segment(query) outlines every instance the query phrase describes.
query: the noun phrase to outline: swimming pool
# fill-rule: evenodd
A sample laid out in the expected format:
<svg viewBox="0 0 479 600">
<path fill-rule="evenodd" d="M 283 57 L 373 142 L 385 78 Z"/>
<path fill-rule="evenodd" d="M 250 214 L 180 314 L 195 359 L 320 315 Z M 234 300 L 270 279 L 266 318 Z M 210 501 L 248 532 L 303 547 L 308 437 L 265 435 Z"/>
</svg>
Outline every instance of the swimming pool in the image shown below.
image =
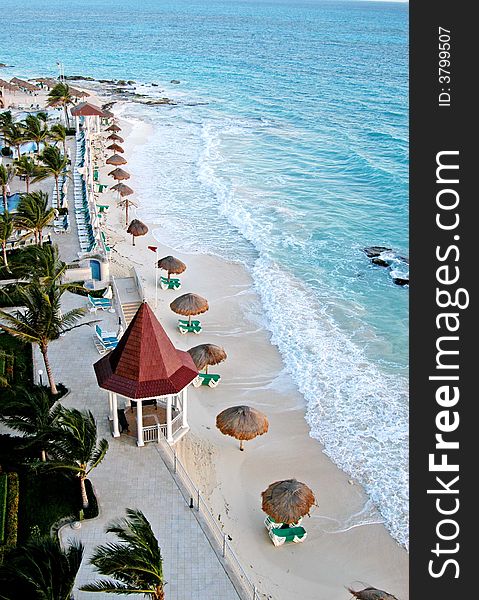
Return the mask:
<svg viewBox="0 0 479 600">
<path fill-rule="evenodd" d="M 7 204 L 9 212 L 13 212 L 17 209 L 20 198 L 20 194 L 19 193 L 15 193 L 7 196 Z M 3 206 L 3 199 L 0 193 L 0 214 L 3 214 L 4 211 Z"/>
</svg>

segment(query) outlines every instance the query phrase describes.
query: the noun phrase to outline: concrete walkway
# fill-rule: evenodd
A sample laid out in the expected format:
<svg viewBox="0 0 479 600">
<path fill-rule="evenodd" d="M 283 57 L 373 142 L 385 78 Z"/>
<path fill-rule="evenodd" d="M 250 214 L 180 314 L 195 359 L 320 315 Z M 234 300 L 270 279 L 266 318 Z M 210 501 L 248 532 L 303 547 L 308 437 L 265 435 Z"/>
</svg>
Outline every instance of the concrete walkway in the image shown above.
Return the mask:
<svg viewBox="0 0 479 600">
<path fill-rule="evenodd" d="M 154 443 L 139 449 L 128 435 L 115 439 L 111 437 L 108 419 L 107 393 L 98 388 L 92 365 L 100 357 L 94 345 L 92 327 L 86 326 L 70 332 L 50 345 L 49 355 L 57 382 L 63 382 L 71 391 L 62 401 L 64 406 L 91 410 L 97 421 L 99 435 L 108 439 L 110 447 L 103 463 L 90 475 L 100 504 L 100 516 L 91 521 L 85 521 L 78 532 L 67 526 L 62 529 L 61 535 L 63 542 L 78 536 L 85 545 L 85 557 L 77 579 L 78 586 L 96 577 L 87 561 L 95 545 L 115 540 L 114 536 L 104 534 L 105 527 L 111 520 L 124 516 L 126 507 L 141 509 L 150 521 L 159 541 L 164 559 L 165 578 L 167 582 L 166 593 L 167 600 L 238 600 L 238 596 L 192 512 L 161 459 Z M 88 314 L 84 321 L 101 319 L 100 326 L 108 330 L 116 329 L 117 315 L 100 311 L 96 314 Z M 66 294 L 63 311 L 79 306 L 87 306 L 84 298 Z M 78 591 L 74 594 L 77 600 L 92 599 L 92 594 Z M 44 368 L 36 350 L 35 357 L 38 368 Z M 95 598 L 111 598 L 109 594 L 96 594 Z"/>
</svg>

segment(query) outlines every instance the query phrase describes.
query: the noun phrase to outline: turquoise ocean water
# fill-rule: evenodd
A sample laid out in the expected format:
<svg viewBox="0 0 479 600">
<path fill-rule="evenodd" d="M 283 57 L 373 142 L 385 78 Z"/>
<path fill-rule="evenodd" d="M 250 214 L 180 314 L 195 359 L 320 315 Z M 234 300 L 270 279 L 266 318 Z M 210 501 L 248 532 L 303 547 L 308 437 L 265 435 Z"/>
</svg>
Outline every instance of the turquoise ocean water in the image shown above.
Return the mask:
<svg viewBox="0 0 479 600">
<path fill-rule="evenodd" d="M 0 70 L 0 77 L 56 74 L 56 60 L 64 61 L 66 73 L 136 80 L 140 92 L 174 98 L 178 106 L 149 107 L 133 103 L 121 106 L 124 117 L 146 120 L 154 127 L 155 136 L 130 159 L 129 167 L 136 177 L 142 217 L 162 224 L 157 236 L 173 247 L 190 252 L 208 252 L 245 263 L 253 275 L 274 340 L 306 401 L 311 435 L 322 442 L 329 457 L 364 485 L 395 539 L 407 546 L 408 289 L 395 286 L 386 270 L 371 266 L 361 250 L 365 245 L 383 245 L 408 254 L 407 54 L 408 7 L 399 3 L 305 0 L 84 0 L 80 3 L 69 0 L 3 0 L 0 21 L 0 61 L 15 67 Z M 195 223 L 186 216 L 196 213 Z"/>
</svg>

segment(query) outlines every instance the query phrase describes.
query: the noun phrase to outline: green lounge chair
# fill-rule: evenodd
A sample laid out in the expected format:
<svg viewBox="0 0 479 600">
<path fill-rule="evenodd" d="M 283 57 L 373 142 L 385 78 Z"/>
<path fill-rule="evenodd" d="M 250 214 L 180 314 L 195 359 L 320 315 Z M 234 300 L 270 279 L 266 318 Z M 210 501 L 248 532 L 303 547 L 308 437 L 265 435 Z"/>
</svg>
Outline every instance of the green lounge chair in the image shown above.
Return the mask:
<svg viewBox="0 0 479 600">
<path fill-rule="evenodd" d="M 265 526 L 268 530 L 275 528 L 281 528 L 287 526 L 286 524 L 280 522 L 276 522 L 269 516 L 267 516 L 264 521 Z M 302 523 L 302 517 L 300 517 L 297 522 L 289 524 L 289 527 L 299 527 Z"/>
<path fill-rule="evenodd" d="M 190 323 L 186 320 L 178 319 L 178 328 L 181 334 L 192 333 L 198 334 L 202 331 L 202 327 L 199 320 L 194 320 Z"/>
<path fill-rule="evenodd" d="M 99 173 L 98 169 L 95 168 L 94 171 L 93 175 L 93 179 L 96 183 L 98 181 L 99 177 Z"/>
<path fill-rule="evenodd" d="M 176 278 L 170 278 L 169 280 L 165 277 L 161 276 L 160 279 L 160 285 L 161 289 L 165 290 L 170 289 L 175 290 L 180 289 L 181 285 L 180 279 Z"/>
<path fill-rule="evenodd" d="M 296 527 L 292 527 L 284 526 L 285 527 L 274 528 L 270 529 L 268 533 L 270 538 L 275 546 L 279 546 L 284 544 L 286 542 L 292 542 L 297 543 L 304 542 L 307 536 L 306 530 L 301 526 Z"/>
<path fill-rule="evenodd" d="M 213 388 L 217 386 L 221 378 L 220 374 L 199 373 L 197 377 L 193 381 L 194 387 L 199 387 L 203 385 L 208 386 Z"/>
</svg>

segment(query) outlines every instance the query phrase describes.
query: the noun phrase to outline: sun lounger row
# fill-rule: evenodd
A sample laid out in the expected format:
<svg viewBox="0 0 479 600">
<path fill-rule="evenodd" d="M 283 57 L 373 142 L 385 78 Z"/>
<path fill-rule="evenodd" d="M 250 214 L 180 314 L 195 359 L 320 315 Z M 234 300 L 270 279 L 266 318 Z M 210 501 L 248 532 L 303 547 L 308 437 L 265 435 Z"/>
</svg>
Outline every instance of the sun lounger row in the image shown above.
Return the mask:
<svg viewBox="0 0 479 600">
<path fill-rule="evenodd" d="M 54 232 L 57 233 L 67 233 L 71 231 L 71 230 L 68 213 L 59 218 L 54 220 L 53 222 Z"/>
<path fill-rule="evenodd" d="M 84 164 L 85 150 L 85 140 L 84 135 L 82 132 L 77 138 L 77 147 L 76 162 L 74 172 L 74 193 L 75 215 L 77 224 L 79 241 L 82 252 L 90 252 L 95 249 L 97 242 L 94 233 L 91 221 L 91 217 L 86 186 L 85 182 L 78 171 Z"/>
<path fill-rule="evenodd" d="M 67 199 L 68 181 L 65 175 L 59 178 L 59 186 L 60 200 L 57 196 L 57 191 L 56 184 L 54 185 L 52 195 L 52 207 L 55 209 L 68 207 Z"/>
<path fill-rule="evenodd" d="M 114 349 L 118 345 L 119 339 L 117 335 L 113 332 L 109 332 L 103 331 L 98 324 L 95 327 L 95 335 L 94 339 L 95 345 L 100 354 L 103 354 L 109 351 Z"/>
</svg>

